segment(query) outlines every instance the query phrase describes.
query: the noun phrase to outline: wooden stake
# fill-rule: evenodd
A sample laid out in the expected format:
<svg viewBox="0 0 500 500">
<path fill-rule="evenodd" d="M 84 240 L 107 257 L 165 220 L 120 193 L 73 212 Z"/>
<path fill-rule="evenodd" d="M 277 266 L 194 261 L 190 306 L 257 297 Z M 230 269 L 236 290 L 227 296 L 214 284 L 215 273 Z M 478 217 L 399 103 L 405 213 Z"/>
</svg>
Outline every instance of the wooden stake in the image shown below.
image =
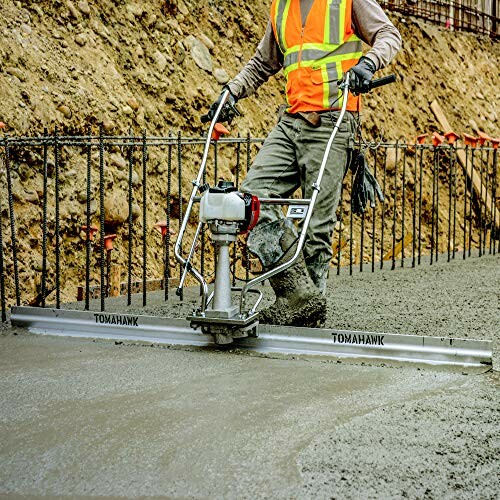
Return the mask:
<svg viewBox="0 0 500 500">
<path fill-rule="evenodd" d="M 458 159 L 470 181 L 477 195 L 482 201 L 485 204 L 486 210 L 490 215 L 492 220 L 495 219 L 497 227 L 500 228 L 500 213 L 493 202 L 490 194 L 486 192 L 486 189 L 482 189 L 482 183 L 480 175 L 472 166 L 471 162 L 467 165 L 465 153 L 463 149 L 457 149 L 456 151 Z M 430 106 L 443 131 L 446 133 L 452 130 L 452 129 L 438 102 L 435 99 Z"/>
<path fill-rule="evenodd" d="M 394 258 L 396 258 L 401 254 L 402 250 L 408 246 L 413 240 L 413 234 L 409 233 L 406 233 L 404 240 L 400 240 L 395 246 L 393 255 L 392 247 L 383 257 L 383 260 L 386 261 L 392 260 L 394 254 Z"/>
<path fill-rule="evenodd" d="M 121 267 L 121 266 L 115 264 L 110 271 L 110 285 L 109 296 L 114 297 L 119 296 L 120 294 Z"/>
</svg>

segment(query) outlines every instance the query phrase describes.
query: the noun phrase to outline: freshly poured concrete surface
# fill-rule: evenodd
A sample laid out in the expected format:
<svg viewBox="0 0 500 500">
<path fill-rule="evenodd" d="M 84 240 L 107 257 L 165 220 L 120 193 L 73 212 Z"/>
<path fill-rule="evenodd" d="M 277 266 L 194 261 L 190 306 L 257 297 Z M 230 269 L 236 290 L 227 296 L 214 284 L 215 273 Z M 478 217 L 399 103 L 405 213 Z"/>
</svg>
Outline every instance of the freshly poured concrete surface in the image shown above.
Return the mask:
<svg viewBox="0 0 500 500">
<path fill-rule="evenodd" d="M 359 498 L 373 497 L 496 498 L 499 488 L 498 476 L 500 449 L 498 408 L 500 379 L 496 371 L 478 376 L 412 368 L 393 368 L 318 361 L 268 359 L 232 352 L 193 351 L 27 335 L 22 329 L 8 329 L 0 338 L 0 492 L 7 495 L 84 496 L 162 496 L 188 498 L 226 497 Z M 378 273 L 331 281 L 334 299 L 349 294 L 355 311 L 362 304 L 372 307 L 364 294 L 372 288 L 389 307 L 366 319 L 372 330 L 387 331 L 387 323 L 417 328 L 409 306 L 425 284 L 431 295 L 444 298 L 444 308 L 424 297 L 420 299 L 422 323 L 439 325 L 440 332 L 455 328 L 466 303 L 470 324 L 475 318 L 482 327 L 466 329 L 467 337 L 494 338 L 498 331 L 498 288 L 499 259 L 487 257 L 427 270 L 400 270 L 396 274 Z M 351 309 L 342 327 L 360 328 Z M 397 288 L 399 295 L 391 299 L 388 295 Z M 494 367 L 499 365 L 495 348 Z"/>
</svg>

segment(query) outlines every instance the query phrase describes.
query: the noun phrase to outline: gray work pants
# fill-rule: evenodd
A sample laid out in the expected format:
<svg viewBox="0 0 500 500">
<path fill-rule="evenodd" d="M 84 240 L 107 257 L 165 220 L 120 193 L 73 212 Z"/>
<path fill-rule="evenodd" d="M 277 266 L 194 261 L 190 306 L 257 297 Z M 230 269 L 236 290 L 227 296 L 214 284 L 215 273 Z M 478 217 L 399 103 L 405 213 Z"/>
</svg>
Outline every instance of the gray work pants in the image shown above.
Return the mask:
<svg viewBox="0 0 500 500">
<path fill-rule="evenodd" d="M 313 190 L 312 185 L 316 180 L 326 146 L 340 112 L 322 113 L 322 125 L 316 129 L 301 118 L 285 114 L 266 139 L 253 164 L 241 186 L 241 190 L 262 197 L 280 196 L 287 199 L 301 186 L 303 198 L 311 198 Z M 336 217 L 335 213 L 339 202 L 341 187 L 347 160 L 347 149 L 354 147 L 355 119 L 352 113 L 347 111 L 331 148 L 320 189 L 306 236 L 303 252 L 306 263 L 313 266 L 328 266 L 332 256 L 332 239 Z M 284 216 L 280 206 L 261 206 L 259 223 L 270 222 Z"/>
</svg>

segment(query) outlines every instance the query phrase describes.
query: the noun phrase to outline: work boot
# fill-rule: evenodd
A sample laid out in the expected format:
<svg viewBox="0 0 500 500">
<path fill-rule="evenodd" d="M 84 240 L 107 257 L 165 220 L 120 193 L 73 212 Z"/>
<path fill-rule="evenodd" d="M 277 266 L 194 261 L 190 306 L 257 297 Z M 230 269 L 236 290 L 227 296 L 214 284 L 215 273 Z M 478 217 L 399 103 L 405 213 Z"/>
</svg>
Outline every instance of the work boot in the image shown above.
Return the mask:
<svg viewBox="0 0 500 500">
<path fill-rule="evenodd" d="M 326 319 L 326 300 L 313 282 L 306 268 L 302 254 L 295 264 L 269 279 L 276 296 L 275 303 L 259 312 L 259 323 L 289 326 L 312 327 L 322 327 Z M 293 224 L 285 219 L 265 224 L 262 228 L 256 228 L 259 234 L 255 237 L 249 236 L 248 243 L 250 251 L 258 256 L 262 260 L 262 254 L 274 248 L 273 254 L 279 245 L 281 256 L 275 263 L 263 261 L 264 270 L 274 268 L 290 259 L 296 250 L 297 238 Z M 267 240 L 266 236 L 270 237 L 266 245 L 258 244 Z"/>
<path fill-rule="evenodd" d="M 328 277 L 329 266 L 329 262 L 325 262 L 323 263 L 314 261 L 312 262 L 306 262 L 307 270 L 314 284 L 318 288 L 322 295 L 326 295 L 326 281 Z"/>
</svg>

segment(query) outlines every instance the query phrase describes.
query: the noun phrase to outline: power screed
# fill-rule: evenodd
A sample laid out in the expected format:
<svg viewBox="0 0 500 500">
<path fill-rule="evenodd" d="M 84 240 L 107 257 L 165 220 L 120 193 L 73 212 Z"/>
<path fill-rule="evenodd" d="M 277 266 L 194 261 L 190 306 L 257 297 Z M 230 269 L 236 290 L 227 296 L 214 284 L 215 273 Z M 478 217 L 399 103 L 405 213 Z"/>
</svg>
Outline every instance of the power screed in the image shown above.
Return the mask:
<svg viewBox="0 0 500 500">
<path fill-rule="evenodd" d="M 201 327 L 203 331 L 214 335 L 217 343 L 222 344 L 231 343 L 235 337 L 257 336 L 258 314 L 257 310 L 262 298 L 262 292 L 255 286 L 280 273 L 296 263 L 300 256 L 321 184 L 331 147 L 345 115 L 348 99 L 343 99 L 341 110 L 326 146 L 316 180 L 312 185 L 312 195 L 310 199 L 259 198 L 251 194 L 239 192 L 231 181 L 221 181 L 214 187 L 201 183 L 206 167 L 210 144 L 220 114 L 231 92 L 226 90 L 211 122 L 198 175 L 194 181 L 185 216 L 175 247 L 175 256 L 184 269 L 180 282 L 178 292 L 182 289 L 188 272 L 194 276 L 202 286 L 201 306 L 188 319 L 194 327 Z M 288 207 L 287 217 L 304 219 L 294 254 L 287 261 L 252 279 L 240 287 L 232 287 L 231 283 L 229 246 L 237 240 L 238 235 L 252 229 L 258 221 L 260 205 L 274 204 Z M 200 272 L 192 264 L 192 258 L 203 223 L 208 226 L 217 259 L 215 275 L 215 284 L 213 292 L 209 295 L 207 282 Z M 195 202 L 200 202 L 199 221 L 190 250 L 185 259 L 182 248 L 188 222 Z M 371 81 L 371 89 L 396 81 L 392 75 Z M 349 90 L 350 72 L 346 72 L 346 77 L 340 84 L 341 90 L 346 97 Z M 246 298 L 249 293 L 257 294 L 257 298 L 250 307 Z M 233 303 L 232 292 L 239 292 L 239 301 Z"/>
</svg>

